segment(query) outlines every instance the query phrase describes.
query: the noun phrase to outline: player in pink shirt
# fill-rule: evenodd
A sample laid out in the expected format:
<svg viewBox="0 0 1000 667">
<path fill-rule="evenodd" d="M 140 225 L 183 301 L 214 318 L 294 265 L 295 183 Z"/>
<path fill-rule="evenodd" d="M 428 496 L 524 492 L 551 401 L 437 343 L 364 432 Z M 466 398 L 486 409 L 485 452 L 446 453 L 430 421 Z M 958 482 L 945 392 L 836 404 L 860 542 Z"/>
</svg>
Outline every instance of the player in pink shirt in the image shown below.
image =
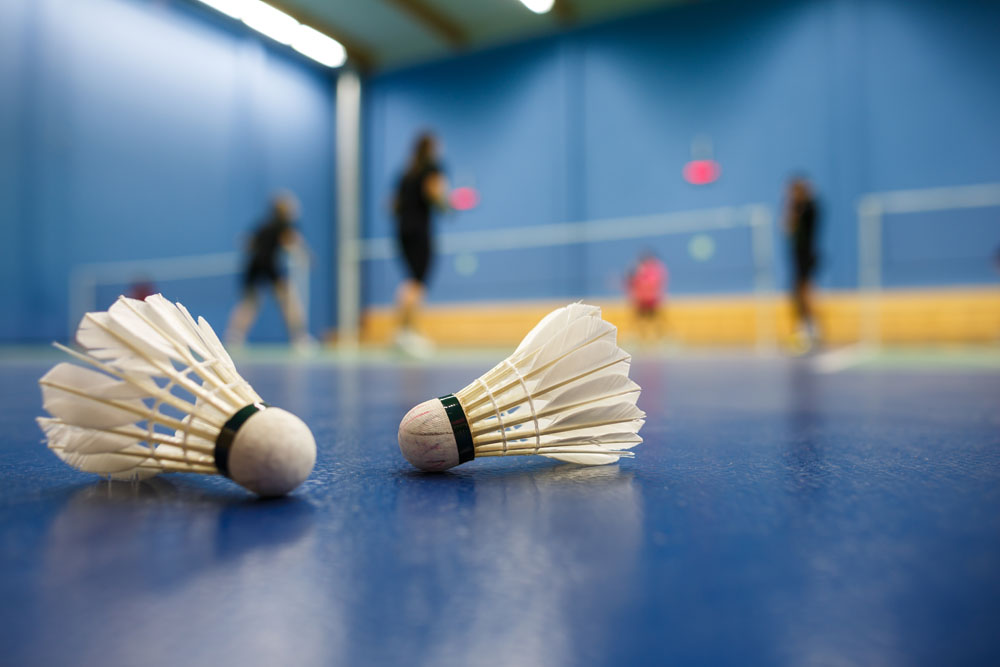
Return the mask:
<svg viewBox="0 0 1000 667">
<path fill-rule="evenodd" d="M 662 324 L 659 310 L 666 294 L 669 277 L 666 266 L 649 250 L 642 253 L 637 264 L 628 277 L 628 295 L 636 316 L 636 327 L 641 339 L 646 339 L 651 328 L 655 340 L 662 336 Z"/>
</svg>

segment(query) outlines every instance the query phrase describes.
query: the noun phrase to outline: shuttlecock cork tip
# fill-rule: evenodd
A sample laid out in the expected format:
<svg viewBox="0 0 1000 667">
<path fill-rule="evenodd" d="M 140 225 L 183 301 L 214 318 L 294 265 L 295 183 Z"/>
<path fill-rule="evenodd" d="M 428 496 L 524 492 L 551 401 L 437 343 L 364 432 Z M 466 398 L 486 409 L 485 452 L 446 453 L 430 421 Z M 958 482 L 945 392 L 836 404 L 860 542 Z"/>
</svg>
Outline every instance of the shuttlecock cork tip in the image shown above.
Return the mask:
<svg viewBox="0 0 1000 667">
<path fill-rule="evenodd" d="M 268 497 L 282 496 L 292 491 L 304 481 L 312 471 L 316 457 L 316 446 L 314 437 L 307 425 L 298 417 L 280 408 L 266 407 L 248 418 L 236 433 L 228 454 L 228 470 L 226 474 L 235 482 L 261 496 Z"/>
<path fill-rule="evenodd" d="M 398 443 L 403 456 L 414 466 L 425 471 L 443 471 L 455 466 L 462 462 L 452 421 L 441 399 L 435 398 L 419 404 L 410 410 L 401 421 L 398 433 Z"/>
</svg>

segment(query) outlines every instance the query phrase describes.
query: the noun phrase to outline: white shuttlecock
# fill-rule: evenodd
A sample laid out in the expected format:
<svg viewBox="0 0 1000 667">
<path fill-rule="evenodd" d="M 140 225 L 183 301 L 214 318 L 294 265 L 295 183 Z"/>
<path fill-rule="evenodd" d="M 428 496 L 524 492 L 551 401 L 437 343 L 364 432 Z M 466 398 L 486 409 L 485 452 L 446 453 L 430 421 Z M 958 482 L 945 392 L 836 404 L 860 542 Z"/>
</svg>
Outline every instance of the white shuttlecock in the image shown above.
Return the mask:
<svg viewBox="0 0 1000 667">
<path fill-rule="evenodd" d="M 75 336 L 84 353 L 60 345 L 56 346 L 98 370 L 60 362 L 40 379 L 44 409 L 53 416 L 37 418 L 50 447 L 63 461 L 80 470 L 120 479 L 142 479 L 165 471 L 222 474 L 261 496 L 278 496 L 290 492 L 309 476 L 315 462 L 316 446 L 312 433 L 302 420 L 285 410 L 268 406 L 239 373 L 212 328 L 202 317 L 196 323 L 186 309 L 156 294 L 143 301 L 122 297 L 106 312 L 86 313 Z"/>
<path fill-rule="evenodd" d="M 399 426 L 398 439 L 403 456 L 417 468 L 439 472 L 479 456 L 539 455 L 577 464 L 601 465 L 634 455 L 627 450 L 643 441 L 638 434 L 646 415 L 635 405 L 641 388 L 628 377 L 630 356 L 616 345 L 616 328 L 602 319 L 599 307 L 573 303 L 550 313 L 527 335 L 511 356 L 457 393 L 423 402 L 408 412 Z"/>
</svg>

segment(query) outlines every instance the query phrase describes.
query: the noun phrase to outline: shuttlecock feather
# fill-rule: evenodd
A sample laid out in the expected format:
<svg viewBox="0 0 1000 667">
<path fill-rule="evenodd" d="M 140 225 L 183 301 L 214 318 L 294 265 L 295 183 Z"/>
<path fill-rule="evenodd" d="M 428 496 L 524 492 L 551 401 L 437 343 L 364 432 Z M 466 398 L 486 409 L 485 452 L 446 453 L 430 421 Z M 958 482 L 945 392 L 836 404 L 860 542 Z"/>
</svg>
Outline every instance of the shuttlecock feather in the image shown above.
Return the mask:
<svg viewBox="0 0 1000 667">
<path fill-rule="evenodd" d="M 267 405 L 239 373 L 210 325 L 202 317 L 196 322 L 181 304 L 173 304 L 157 293 L 143 301 L 121 297 L 108 311 L 85 314 L 75 337 L 83 352 L 56 345 L 91 368 L 64 362 L 55 366 L 40 379 L 44 409 L 52 416 L 37 418 L 51 449 L 68 464 L 83 471 L 121 479 L 141 479 L 165 472 L 221 473 L 262 496 L 283 495 L 298 486 L 311 472 L 317 451 L 311 431 L 296 415 Z"/>
<path fill-rule="evenodd" d="M 636 405 L 641 388 L 628 377 L 630 356 L 616 344 L 616 328 L 602 319 L 599 307 L 574 303 L 550 313 L 531 330 L 508 358 L 458 392 L 418 404 L 401 421 L 398 438 L 402 453 L 414 466 L 426 470 L 444 470 L 471 459 L 486 456 L 537 455 L 579 464 L 601 465 L 634 455 L 628 450 L 643 440 L 638 434 L 646 416 Z"/>
</svg>

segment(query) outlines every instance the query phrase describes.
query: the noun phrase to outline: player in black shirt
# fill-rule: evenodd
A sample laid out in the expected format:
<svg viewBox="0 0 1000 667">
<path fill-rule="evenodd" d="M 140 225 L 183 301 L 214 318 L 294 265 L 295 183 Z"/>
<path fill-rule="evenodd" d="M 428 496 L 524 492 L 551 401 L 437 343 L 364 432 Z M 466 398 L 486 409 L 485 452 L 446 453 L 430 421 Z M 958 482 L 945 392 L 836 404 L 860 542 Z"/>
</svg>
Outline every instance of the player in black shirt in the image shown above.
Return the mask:
<svg viewBox="0 0 1000 667">
<path fill-rule="evenodd" d="M 794 177 L 789 183 L 785 229 L 790 241 L 790 256 L 793 272 L 792 299 L 798 326 L 797 334 L 798 339 L 797 344 L 808 350 L 816 343 L 818 336 L 815 321 L 812 288 L 812 279 L 819 262 L 816 245 L 819 217 L 818 205 L 813 195 L 810 183 L 804 177 Z"/>
<path fill-rule="evenodd" d="M 406 171 L 397 186 L 393 207 L 397 225 L 397 238 L 400 250 L 405 262 L 408 277 L 400 286 L 398 291 L 399 327 L 397 343 L 407 351 L 418 354 L 428 351 L 430 343 L 415 332 L 414 327 L 417 312 L 424 298 L 428 273 L 432 262 L 432 212 L 434 208 L 446 209 L 448 185 L 442 170 L 437 161 L 437 142 L 432 134 L 426 132 L 419 135 Z"/>
<path fill-rule="evenodd" d="M 301 237 L 294 224 L 298 214 L 298 200 L 289 193 L 282 193 L 274 198 L 269 215 L 253 232 L 249 244 L 246 264 L 242 277 L 242 298 L 232 313 L 226 335 L 227 342 L 232 345 L 241 345 L 244 341 L 248 330 L 256 319 L 259 305 L 258 293 L 260 286 L 271 287 L 280 307 L 292 342 L 296 345 L 307 345 L 312 341 L 305 330 L 302 305 L 292 285 L 285 275 L 282 264 L 281 252 L 302 245 Z"/>
</svg>

